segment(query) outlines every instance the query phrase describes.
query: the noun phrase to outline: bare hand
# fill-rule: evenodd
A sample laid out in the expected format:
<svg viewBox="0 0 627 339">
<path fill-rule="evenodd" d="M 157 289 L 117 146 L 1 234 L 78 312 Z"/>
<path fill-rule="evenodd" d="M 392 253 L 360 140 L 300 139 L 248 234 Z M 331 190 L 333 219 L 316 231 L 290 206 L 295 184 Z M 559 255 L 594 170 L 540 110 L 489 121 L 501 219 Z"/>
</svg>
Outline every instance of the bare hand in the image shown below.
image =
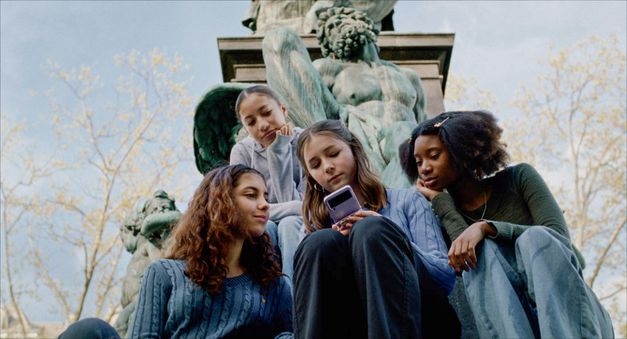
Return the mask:
<svg viewBox="0 0 627 339">
<path fill-rule="evenodd" d="M 332 225 L 332 228 L 336 230 L 341 232 L 343 235 L 347 236 L 355 223 L 369 216 L 381 216 L 380 214 L 374 211 L 370 210 L 360 210 L 345 218 L 341 221 Z"/>
<path fill-rule="evenodd" d="M 430 201 L 438 194 L 442 192 L 443 191 L 439 191 L 431 189 L 426 187 L 423 180 L 419 178 L 416 182 L 416 187 L 418 190 L 420 192 Z"/>
<path fill-rule="evenodd" d="M 479 221 L 471 225 L 456 239 L 452 242 L 451 247 L 448 253 L 449 265 L 453 267 L 457 273 L 463 269 L 465 271 L 476 268 L 477 262 L 477 258 L 475 250 L 478 243 L 484 239 L 487 233 L 493 231 L 493 226 L 484 221 Z"/>
<path fill-rule="evenodd" d="M 291 136 L 293 135 L 293 126 L 291 123 L 287 123 L 283 125 L 277 132 L 278 135 Z"/>
</svg>

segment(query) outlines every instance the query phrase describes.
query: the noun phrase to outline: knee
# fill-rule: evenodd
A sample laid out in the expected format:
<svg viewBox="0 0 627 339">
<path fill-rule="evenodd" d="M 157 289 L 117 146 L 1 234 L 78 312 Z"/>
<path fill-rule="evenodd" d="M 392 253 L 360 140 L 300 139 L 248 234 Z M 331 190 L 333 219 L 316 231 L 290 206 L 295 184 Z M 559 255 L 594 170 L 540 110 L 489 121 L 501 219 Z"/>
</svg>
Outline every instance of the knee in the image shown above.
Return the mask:
<svg viewBox="0 0 627 339">
<path fill-rule="evenodd" d="M 103 320 L 96 318 L 86 318 L 73 323 L 58 337 L 63 339 L 82 338 L 119 338 L 119 336 L 113 327 Z"/>
<path fill-rule="evenodd" d="M 556 240 L 546 227 L 542 226 L 532 226 L 527 229 L 517 238 L 516 242 L 516 246 L 525 248 L 529 246 L 538 246 L 546 244 L 547 242 L 551 242 Z"/>
<path fill-rule="evenodd" d="M 289 217 L 284 217 L 278 224 L 278 229 L 279 233 L 282 233 L 294 231 L 299 231 L 303 223 L 301 218 L 297 216 L 287 216 Z"/>
<path fill-rule="evenodd" d="M 363 219 L 356 223 L 351 230 L 350 235 L 350 243 L 354 245 L 367 247 L 368 248 L 381 244 L 383 239 L 390 239 L 395 242 L 400 241 L 404 241 L 405 237 L 400 228 L 384 217 L 378 216 L 370 216 Z"/>
<path fill-rule="evenodd" d="M 338 252 L 343 250 L 346 246 L 346 239 L 341 233 L 331 229 L 322 229 L 314 232 L 308 235 L 302 240 L 295 253 L 295 259 L 302 257 L 314 257 L 319 258 L 329 256 L 335 256 Z"/>
</svg>

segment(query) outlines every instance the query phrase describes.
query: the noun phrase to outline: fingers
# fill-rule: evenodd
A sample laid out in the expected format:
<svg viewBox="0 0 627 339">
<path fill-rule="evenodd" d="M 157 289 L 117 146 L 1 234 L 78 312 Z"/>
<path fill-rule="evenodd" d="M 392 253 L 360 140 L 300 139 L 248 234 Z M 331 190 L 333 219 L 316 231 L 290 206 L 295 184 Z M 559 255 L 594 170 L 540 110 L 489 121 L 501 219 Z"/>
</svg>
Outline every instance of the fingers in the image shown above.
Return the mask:
<svg viewBox="0 0 627 339">
<path fill-rule="evenodd" d="M 291 124 L 290 123 L 286 123 L 279 129 L 279 133 L 282 135 L 286 136 L 290 136 L 293 135 L 293 128 Z"/>
<path fill-rule="evenodd" d="M 456 272 L 460 272 L 461 270 L 468 271 L 475 268 L 477 262 L 476 255 L 474 250 L 474 246 L 471 245 L 471 242 L 463 238 L 458 238 L 452 244 L 448 254 L 449 260 L 449 266 L 452 266 Z"/>
<path fill-rule="evenodd" d="M 477 258 L 474 246 L 469 246 L 468 253 L 468 265 L 469 265 L 471 269 L 475 269 L 477 265 Z"/>
</svg>

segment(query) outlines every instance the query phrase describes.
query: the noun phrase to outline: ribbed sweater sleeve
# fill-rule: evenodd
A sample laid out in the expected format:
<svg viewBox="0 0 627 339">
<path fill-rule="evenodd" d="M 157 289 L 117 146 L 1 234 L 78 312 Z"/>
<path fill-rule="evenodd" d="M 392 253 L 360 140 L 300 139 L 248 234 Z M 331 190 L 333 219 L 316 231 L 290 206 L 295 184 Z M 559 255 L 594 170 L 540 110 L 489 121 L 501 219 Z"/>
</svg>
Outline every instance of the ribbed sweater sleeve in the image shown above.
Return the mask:
<svg viewBox="0 0 627 339">
<path fill-rule="evenodd" d="M 172 289 L 172 283 L 161 262 L 155 261 L 149 265 L 144 274 L 138 298 L 137 306 L 131 328 L 129 332 L 129 338 L 160 338 L 164 337 L 163 333 L 168 316 L 167 309 L 167 305 Z"/>
<path fill-rule="evenodd" d="M 273 323 L 274 327 L 274 333 L 280 333 L 275 337 L 280 338 L 287 338 L 291 337 L 291 333 L 293 330 L 293 303 L 292 299 L 291 288 L 285 277 L 281 277 L 277 283 L 276 294 L 276 305 L 277 309 Z"/>
<path fill-rule="evenodd" d="M 512 174 L 511 179 L 512 186 L 517 189 L 520 195 L 527 205 L 533 221 L 533 225 L 540 225 L 545 226 L 554 230 L 565 237 L 570 238 L 566 223 L 561 209 L 554 198 L 548 187 L 540 175 L 531 165 L 523 163 L 511 168 Z M 504 239 L 512 241 L 518 238 L 529 226 L 502 221 L 494 220 L 489 220 L 490 223 L 494 225 L 497 230 L 496 238 Z"/>
</svg>

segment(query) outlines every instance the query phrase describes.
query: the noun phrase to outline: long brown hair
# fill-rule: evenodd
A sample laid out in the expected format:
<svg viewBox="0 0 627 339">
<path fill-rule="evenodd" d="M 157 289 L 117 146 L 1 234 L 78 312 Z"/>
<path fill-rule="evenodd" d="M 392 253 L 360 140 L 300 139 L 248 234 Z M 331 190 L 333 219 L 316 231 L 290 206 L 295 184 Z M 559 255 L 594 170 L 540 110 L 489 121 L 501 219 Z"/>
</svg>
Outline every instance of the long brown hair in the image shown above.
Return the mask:
<svg viewBox="0 0 627 339">
<path fill-rule="evenodd" d="M 254 238 L 247 234 L 238 223 L 232 192 L 242 174 L 251 173 L 263 177 L 258 171 L 243 165 L 231 165 L 217 168 L 207 173 L 194 194 L 188 208 L 175 228 L 173 235 L 174 240 L 166 256 L 170 259 L 186 260 L 186 274 L 190 279 L 210 293 L 215 294 L 220 293 L 223 282 L 227 274 L 227 264 L 225 260 L 230 246 L 236 237 L 241 237 L 245 238 L 240 260 L 247 273 L 259 284 L 266 287 L 281 275 L 277 257 L 271 244 L 269 236 L 265 233 L 261 237 Z"/>
<path fill-rule="evenodd" d="M 301 166 L 306 175 L 306 187 L 302 207 L 302 214 L 307 231 L 311 232 L 325 227 L 329 224 L 330 218 L 328 211 L 323 202 L 324 197 L 330 192 L 325 192 L 309 173 L 304 156 L 304 149 L 313 135 L 319 135 L 328 136 L 348 145 L 356 162 L 356 174 L 357 188 L 365 199 L 369 208 L 376 211 L 386 206 L 386 195 L 385 188 L 381 181 L 371 168 L 367 155 L 360 141 L 345 127 L 337 120 L 324 120 L 315 123 L 300 133 L 298 145 L 298 155 Z"/>
</svg>

